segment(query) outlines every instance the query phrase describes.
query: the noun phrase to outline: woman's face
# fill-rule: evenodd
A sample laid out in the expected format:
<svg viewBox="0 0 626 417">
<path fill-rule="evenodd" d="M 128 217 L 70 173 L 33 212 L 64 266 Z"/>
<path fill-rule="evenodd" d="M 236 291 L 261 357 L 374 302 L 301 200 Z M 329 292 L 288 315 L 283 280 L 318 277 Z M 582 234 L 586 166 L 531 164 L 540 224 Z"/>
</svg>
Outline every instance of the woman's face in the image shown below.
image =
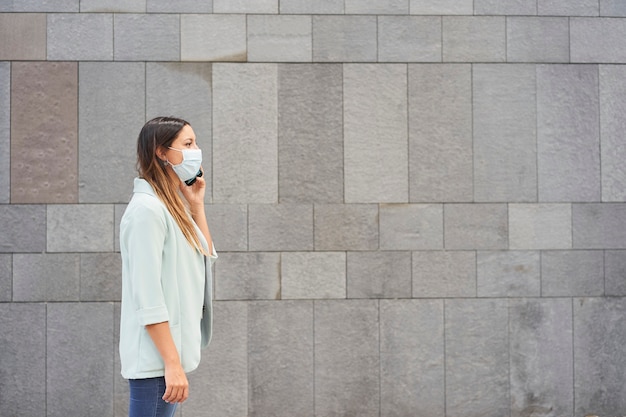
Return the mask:
<svg viewBox="0 0 626 417">
<path fill-rule="evenodd" d="M 181 163 L 183 159 L 182 150 L 187 149 L 199 149 L 199 148 L 196 142 L 196 136 L 191 126 L 185 125 L 181 130 L 170 146 L 170 147 L 175 149 L 166 149 L 165 155 L 170 164 L 177 165 Z"/>
</svg>

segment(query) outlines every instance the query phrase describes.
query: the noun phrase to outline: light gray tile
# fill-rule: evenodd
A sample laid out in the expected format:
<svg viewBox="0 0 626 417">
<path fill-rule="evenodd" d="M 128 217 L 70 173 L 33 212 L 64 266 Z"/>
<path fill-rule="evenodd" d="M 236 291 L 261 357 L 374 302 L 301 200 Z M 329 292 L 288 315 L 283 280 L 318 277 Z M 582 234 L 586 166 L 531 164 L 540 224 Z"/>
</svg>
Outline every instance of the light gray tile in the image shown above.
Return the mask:
<svg viewBox="0 0 626 417">
<path fill-rule="evenodd" d="M 346 298 L 346 254 L 342 252 L 284 252 L 281 258 L 281 299 L 319 299 Z"/>
<path fill-rule="evenodd" d="M 347 298 L 411 298 L 411 252 L 378 251 L 376 252 L 347 252 Z"/>
<path fill-rule="evenodd" d="M 44 252 L 46 248 L 46 205 L 0 205 L 0 229 L 2 232 L 0 235 L 0 252 Z"/>
<path fill-rule="evenodd" d="M 626 251 L 622 250 L 613 250 L 609 251 L 605 251 L 605 256 L 604 260 L 605 268 L 605 292 L 607 296 L 626 296 Z"/>
<path fill-rule="evenodd" d="M 121 301 L 121 257 L 119 253 L 84 253 L 80 255 L 80 301 Z"/>
<path fill-rule="evenodd" d="M 505 23 L 505 17 L 495 16 L 481 16 L 477 17 L 465 16 L 460 17 L 454 16 L 443 16 L 443 62 L 504 62 L 506 58 L 506 49 L 505 40 L 506 36 Z"/>
<path fill-rule="evenodd" d="M 541 286 L 540 253 L 536 251 L 507 251 L 487 252 L 479 251 L 477 255 L 477 297 L 539 297 L 541 292 Z"/>
<path fill-rule="evenodd" d="M 474 197 L 476 202 L 512 202 L 537 201 L 536 97 L 535 67 L 531 65 L 479 65 L 473 65 L 473 77 Z"/>
<path fill-rule="evenodd" d="M 441 25 L 441 18 L 434 16 L 378 16 L 378 62 L 441 62 L 442 58 Z"/>
<path fill-rule="evenodd" d="M 409 0 L 365 0 L 367 1 L 359 0 L 345 0 L 345 14 L 372 14 L 379 15 L 390 14 L 395 15 L 408 14 L 409 10 Z"/>
<path fill-rule="evenodd" d="M 0 302 L 10 302 L 12 299 L 12 254 L 0 254 Z"/>
<path fill-rule="evenodd" d="M 508 249 L 508 231 L 507 204 L 444 204 L 444 231 L 445 236 L 444 245 L 446 249 Z"/>
<path fill-rule="evenodd" d="M 78 301 L 80 288 L 80 258 L 78 254 L 42 254 L 13 254 L 13 301 Z"/>
<path fill-rule="evenodd" d="M 574 204 L 572 208 L 573 228 L 573 247 L 583 249 L 622 249 L 626 248 L 626 203 L 614 203 L 612 204 Z"/>
<path fill-rule="evenodd" d="M 248 328 L 249 416 L 307 416 L 314 417 L 314 386 L 312 382 L 314 376 L 313 301 L 272 301 L 270 302 L 252 302 L 248 307 Z"/>
<path fill-rule="evenodd" d="M 276 203 L 278 199 L 277 104 L 277 64 L 214 64 L 213 69 L 213 103 L 214 107 L 213 132 L 214 203 L 256 203 L 269 204 Z"/>
<path fill-rule="evenodd" d="M 106 12 L 129 13 L 144 13 L 146 10 L 146 0 L 80 0 L 80 13 L 93 12 Z"/>
<path fill-rule="evenodd" d="M 312 16 L 256 15 L 248 15 L 247 24 L 248 37 L 247 41 L 248 55 L 248 62 L 312 62 Z"/>
<path fill-rule="evenodd" d="M 123 204 L 114 205 L 114 213 L 115 217 L 114 230 L 114 249 L 116 252 L 120 252 L 120 225 L 121 219 L 123 215 L 127 205 Z"/>
<path fill-rule="evenodd" d="M 409 85 L 409 154 L 410 202 L 452 202 L 471 201 L 473 197 L 472 172 L 472 82 L 470 65 L 433 64 L 431 65 L 409 65 L 408 81 Z M 447 111 L 440 111 L 443 107 Z"/>
<path fill-rule="evenodd" d="M 180 20 L 179 16 L 172 14 L 118 14 L 114 14 L 114 56 L 116 61 L 179 61 L 181 57 L 181 41 Z"/>
<path fill-rule="evenodd" d="M 248 206 L 249 232 L 249 251 L 304 251 L 313 249 L 313 205 L 290 204 L 258 205 L 253 204 Z"/>
<path fill-rule="evenodd" d="M 571 61 L 585 63 L 622 63 L 626 62 L 626 54 L 625 50 L 626 44 L 626 23 L 624 19 L 614 18 L 570 18 L 571 44 Z"/>
<path fill-rule="evenodd" d="M 376 62 L 377 54 L 377 21 L 375 16 L 313 16 L 313 62 Z"/>
<path fill-rule="evenodd" d="M 66 60 L 75 61 L 82 60 L 86 61 L 113 60 L 113 15 L 102 13 L 78 14 L 74 13 L 70 14 L 50 13 L 47 17 L 47 60 Z"/>
<path fill-rule="evenodd" d="M 443 249 L 443 206 L 439 204 L 381 204 L 379 209 L 380 213 L 379 227 L 380 231 L 380 250 L 410 250 Z"/>
<path fill-rule="evenodd" d="M 127 417 L 129 409 L 130 396 L 129 393 L 129 382 L 121 376 L 121 366 L 118 347 L 120 330 L 121 308 L 121 303 L 114 303 L 114 320 L 113 324 L 114 330 L 114 379 L 113 384 L 114 406 L 114 417 Z"/>
<path fill-rule="evenodd" d="M 75 12 L 79 12 L 79 0 L 5 0 L 0 6 L 0 12 Z"/>
<path fill-rule="evenodd" d="M 599 16 L 599 0 L 577 0 L 565 1 L 543 0 L 537 0 L 538 15 L 550 15 L 573 16 Z"/>
<path fill-rule="evenodd" d="M 408 147 L 407 116 L 407 69 L 405 65 L 387 64 L 344 64 L 344 169 L 345 199 L 346 203 L 408 202 Z"/>
<path fill-rule="evenodd" d="M 626 17 L 626 3 L 621 0 L 600 0 L 600 16 L 605 16 Z"/>
<path fill-rule="evenodd" d="M 439 300 L 380 300 L 380 333 L 381 393 L 380 416 L 445 416 L 444 383 L 444 329 L 443 302 Z"/>
<path fill-rule="evenodd" d="M 191 15 L 182 15 L 180 23 L 181 29 L 180 37 L 181 47 L 181 53 L 180 60 L 185 61 L 247 61 L 246 28 L 246 15 L 223 15 L 193 14 Z"/>
<path fill-rule="evenodd" d="M 0 61 L 19 60 L 46 60 L 46 14 L 34 13 L 4 13 L 0 15 L 0 37 L 3 41 L 0 45 Z"/>
<path fill-rule="evenodd" d="M 474 0 L 410 0 L 410 14 L 437 15 L 473 15 L 473 6 Z"/>
<path fill-rule="evenodd" d="M 353 415 L 361 417 L 379 416 L 380 386 L 379 331 L 378 302 L 374 300 L 345 300 L 343 301 L 319 301 L 314 303 L 315 365 L 315 415 L 325 416 L 336 415 Z"/>
<path fill-rule="evenodd" d="M 175 2 L 168 0 L 146 0 L 147 4 L 146 7 L 148 13 L 212 13 L 213 9 L 213 0 L 178 0 Z"/>
<path fill-rule="evenodd" d="M 10 160 L 10 130 L 11 108 L 10 97 L 11 85 L 11 63 L 7 62 L 0 62 L 0 204 L 6 204 L 10 202 L 10 171 L 11 167 Z"/>
<path fill-rule="evenodd" d="M 218 251 L 248 251 L 248 209 L 247 205 L 206 205 L 207 217 L 212 237 Z"/>
<path fill-rule="evenodd" d="M 241 14 L 264 13 L 278 13 L 278 0 L 213 0 L 213 13 L 236 13 Z"/>
<path fill-rule="evenodd" d="M 537 0 L 474 0 L 474 14 L 479 15 L 533 15 L 537 14 Z"/>
<path fill-rule="evenodd" d="M 572 209 L 570 204 L 509 204 L 509 249 L 572 249 Z"/>
<path fill-rule="evenodd" d="M 279 172 L 279 202 L 284 203 L 302 203 L 306 202 L 335 203 L 343 202 L 343 103 L 342 66 L 338 64 L 287 65 L 282 63 L 278 68 L 278 150 Z"/>
<path fill-rule="evenodd" d="M 253 300 L 264 299 L 269 300 L 280 299 L 280 253 L 233 253 L 221 252 L 220 261 L 215 263 L 215 291 L 214 296 L 216 300 Z"/>
<path fill-rule="evenodd" d="M 541 291 L 541 296 L 564 296 L 568 297 L 585 296 L 604 296 L 604 256 L 602 251 L 578 251 L 543 251 L 541 258 L 541 278 L 542 282 Z"/>
<path fill-rule="evenodd" d="M 315 250 L 378 250 L 378 206 L 373 204 L 344 205 L 338 204 L 320 204 L 314 206 L 314 226 Z"/>
<path fill-rule="evenodd" d="M 569 62 L 570 54 L 569 19 L 564 17 L 508 17 L 507 22 L 507 62 Z"/>
<path fill-rule="evenodd" d="M 302 0 L 282 0 L 279 2 L 280 14 L 344 14 L 344 0 L 322 0 L 318 1 Z"/>
<path fill-rule="evenodd" d="M 476 282 L 476 253 L 472 251 L 421 251 L 412 253 L 412 294 L 414 298 L 437 298 L 460 297 L 475 297 L 477 293 Z"/>
<path fill-rule="evenodd" d="M 48 205 L 46 214 L 47 220 L 47 252 L 106 252 L 113 251 L 114 221 L 114 205 L 102 205 L 84 204 L 82 205 Z"/>
</svg>

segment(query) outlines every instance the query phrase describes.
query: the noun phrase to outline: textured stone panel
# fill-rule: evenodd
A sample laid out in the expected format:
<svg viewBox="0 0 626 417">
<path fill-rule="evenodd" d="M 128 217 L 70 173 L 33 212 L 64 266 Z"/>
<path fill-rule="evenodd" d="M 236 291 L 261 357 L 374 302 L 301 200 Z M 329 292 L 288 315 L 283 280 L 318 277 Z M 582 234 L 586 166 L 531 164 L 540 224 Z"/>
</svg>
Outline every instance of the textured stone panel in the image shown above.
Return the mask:
<svg viewBox="0 0 626 417">
<path fill-rule="evenodd" d="M 13 301 L 78 301 L 80 288 L 80 258 L 78 254 L 13 254 Z"/>
<path fill-rule="evenodd" d="M 213 68 L 214 85 L 213 83 L 213 131 L 214 203 L 276 203 L 278 199 L 277 110 L 277 64 L 215 64 Z"/>
<path fill-rule="evenodd" d="M 606 63 L 622 63 L 626 62 L 626 21 L 623 19 L 609 18 L 572 18 L 570 23 L 571 37 L 571 62 L 593 63 L 597 62 Z"/>
<path fill-rule="evenodd" d="M 278 150 L 279 172 L 279 201 L 287 203 L 308 202 L 335 203 L 343 202 L 343 86 L 342 81 L 343 73 L 341 64 L 285 65 L 278 65 Z"/>
<path fill-rule="evenodd" d="M 112 205 L 102 205 L 85 204 L 81 205 L 48 205 L 46 214 L 47 218 L 47 252 L 106 252 L 113 251 L 114 221 L 114 209 Z"/>
<path fill-rule="evenodd" d="M 248 207 L 249 235 L 249 251 L 276 251 L 313 250 L 313 206 L 296 204 L 254 205 Z"/>
<path fill-rule="evenodd" d="M 600 0 L 600 16 L 605 16 L 626 17 L 626 3 L 621 0 Z"/>
<path fill-rule="evenodd" d="M 207 217 L 212 237 L 218 251 L 248 251 L 248 205 L 207 205 L 206 210 Z"/>
<path fill-rule="evenodd" d="M 509 414 L 509 351 L 508 328 L 508 303 L 504 300 L 483 299 L 479 300 L 446 300 L 445 305 L 445 350 L 446 416 L 453 417 L 482 416 L 503 416 Z"/>
<path fill-rule="evenodd" d="M 315 299 L 346 298 L 346 254 L 342 252 L 287 252 L 282 254 L 281 261 L 281 299 Z"/>
<path fill-rule="evenodd" d="M 10 302 L 12 299 L 12 254 L 0 254 L 0 302 Z"/>
<path fill-rule="evenodd" d="M 604 260 L 605 268 L 605 295 L 610 296 L 626 296 L 626 251 L 622 250 L 616 250 L 612 251 L 605 251 L 605 256 Z"/>
<path fill-rule="evenodd" d="M 477 297 L 540 297 L 541 287 L 540 253 L 536 251 L 506 251 L 484 252 L 477 252 Z"/>
<path fill-rule="evenodd" d="M 414 298 L 476 297 L 476 253 L 472 251 L 425 251 L 412 253 L 412 294 Z"/>
<path fill-rule="evenodd" d="M 535 67 L 530 65 L 473 65 L 474 185 L 474 201 L 487 202 L 537 201 L 537 176 Z"/>
<path fill-rule="evenodd" d="M 144 13 L 146 10 L 146 0 L 80 0 L 80 10 L 82 13 L 89 12 L 106 12 L 129 13 Z"/>
<path fill-rule="evenodd" d="M 474 0 L 474 14 L 479 15 L 533 15 L 537 14 L 537 0 Z"/>
<path fill-rule="evenodd" d="M 181 30 L 180 36 L 181 46 L 181 53 L 180 60 L 185 61 L 247 61 L 246 30 L 246 15 L 207 15 L 197 14 L 195 15 L 181 15 Z"/>
<path fill-rule="evenodd" d="M 378 302 L 374 300 L 346 300 L 342 301 L 319 301 L 314 303 L 315 365 L 315 415 L 323 416 L 340 415 L 350 415 L 364 417 L 379 415 L 380 384 L 379 331 Z"/>
<path fill-rule="evenodd" d="M 444 210 L 445 249 L 508 249 L 508 227 L 507 204 L 446 204 Z"/>
<path fill-rule="evenodd" d="M 79 12 L 79 0 L 5 0 L 0 6 L 0 11 L 3 12 Z"/>
<path fill-rule="evenodd" d="M 132 182 L 136 174 L 136 143 L 137 137 L 145 121 L 145 63 L 103 63 L 81 62 L 79 68 L 79 199 L 80 203 L 93 202 L 128 202 L 132 194 Z"/>
<path fill-rule="evenodd" d="M 277 302 L 253 302 L 248 307 L 248 324 L 249 416 L 283 416 L 287 417 L 298 416 L 313 416 L 314 410 L 314 364 L 313 301 Z"/>
<path fill-rule="evenodd" d="M 537 0 L 538 15 L 551 15 L 574 16 L 599 16 L 599 0 L 577 0 L 565 1 L 543 0 Z"/>
<path fill-rule="evenodd" d="M 349 203 L 408 202 L 408 147 L 407 116 L 407 69 L 405 65 L 390 65 L 373 64 L 369 65 L 347 64 L 344 68 L 344 165 L 345 201 Z"/>
<path fill-rule="evenodd" d="M 120 204 L 118 205 L 114 205 L 114 213 L 115 217 L 114 224 L 114 249 L 116 252 L 120 252 L 120 225 L 121 219 L 123 215 L 127 205 Z"/>
<path fill-rule="evenodd" d="M 172 14 L 155 15 L 147 14 L 114 14 L 114 54 L 115 60 L 122 61 L 177 61 L 181 59 L 181 41 L 180 20 L 179 16 Z"/>
<path fill-rule="evenodd" d="M 146 0 L 146 8 L 148 13 L 211 13 L 213 9 L 213 0 L 178 0 L 174 2 L 170 0 Z"/>
<path fill-rule="evenodd" d="M 572 340 L 572 305 L 569 299 L 529 299 L 525 300 L 512 300 L 509 307 L 510 369 L 511 399 L 511 417 L 520 417 L 532 415 L 545 415 L 564 416 L 573 415 L 573 368 L 574 364 Z"/>
<path fill-rule="evenodd" d="M 311 16 L 252 15 L 247 18 L 248 43 L 248 61 L 253 62 L 257 61 L 278 62 L 310 62 L 312 58 L 312 25 Z"/>
<path fill-rule="evenodd" d="M 121 301 L 121 269 L 122 271 L 121 257 L 119 253 L 84 253 L 80 255 L 80 301 Z"/>
<path fill-rule="evenodd" d="M 0 234 L 0 252 L 44 252 L 46 248 L 46 207 L 43 205 L 0 205 Z"/>
<path fill-rule="evenodd" d="M 572 249 L 572 210 L 570 204 L 509 204 L 509 249 Z"/>
<path fill-rule="evenodd" d="M 128 413 L 130 399 L 129 396 L 129 382 L 121 376 L 121 367 L 118 344 L 119 340 L 121 312 L 121 303 L 114 303 L 114 320 L 113 325 L 114 339 L 114 378 L 113 385 L 114 407 L 114 417 L 127 417 Z"/>
<path fill-rule="evenodd" d="M 78 201 L 78 176 L 77 147 L 78 119 L 78 72 L 76 63 L 29 62 L 25 63 L 15 62 L 12 66 L 11 110 L 11 203 L 74 203 Z"/>
<path fill-rule="evenodd" d="M 585 249 L 622 249 L 626 248 L 626 204 L 574 204 L 572 208 L 573 226 L 573 247 Z"/>
<path fill-rule="evenodd" d="M 473 197 L 472 172 L 472 82 L 470 65 L 409 65 L 408 81 L 409 85 L 409 160 L 410 202 L 453 202 L 471 201 Z"/>
<path fill-rule="evenodd" d="M 602 201 L 626 201 L 626 163 L 626 142 L 622 133 L 626 130 L 626 120 L 623 116 L 626 111 L 626 70 L 625 66 L 603 65 L 599 67 L 600 81 L 600 119 L 602 194 Z"/>
<path fill-rule="evenodd" d="M 383 62 L 441 62 L 442 58 L 441 25 L 441 18 L 433 16 L 379 16 L 378 21 L 378 61 Z"/>
<path fill-rule="evenodd" d="M 2 43 L 0 43 L 0 60 L 46 60 L 46 15 L 33 13 L 4 13 L 0 15 L 0 39 L 2 39 Z"/>
<path fill-rule="evenodd" d="M 444 327 L 443 304 L 442 300 L 380 300 L 380 309 L 381 402 L 380 407 L 381 416 L 445 416 L 444 383 Z"/>
<path fill-rule="evenodd" d="M 539 202 L 596 201 L 600 199 L 600 181 L 598 71 L 597 67 L 588 65 L 538 65 L 537 70 L 537 101 Z"/>
<path fill-rule="evenodd" d="M 574 381 L 574 402 L 575 406 L 574 415 L 596 414 L 600 416 L 618 416 L 623 415 L 626 408 L 626 387 L 624 380 L 623 367 L 618 364 L 626 363 L 626 351 L 624 347 L 626 331 L 626 322 L 624 318 L 626 311 L 626 300 L 622 298 L 585 298 L 574 300 L 574 355 L 576 359 Z"/>
<path fill-rule="evenodd" d="M 113 59 L 113 15 L 100 13 L 96 14 L 62 14 L 54 13 L 47 16 L 47 60 L 88 60 L 93 61 Z"/>
<path fill-rule="evenodd" d="M 570 51 L 569 26 L 569 19 L 562 17 L 509 17 L 507 21 L 507 62 L 569 62 Z"/>
<path fill-rule="evenodd" d="M 395 15 L 408 14 L 409 10 L 409 0 L 350 0 L 345 0 L 345 14 L 374 14 L 379 15 L 390 14 Z"/>
<path fill-rule="evenodd" d="M 46 345 L 47 353 L 46 376 L 46 407 L 48 416 L 89 415 L 111 415 L 113 411 L 113 378 L 114 358 L 113 321 L 114 317 L 113 303 L 52 303 L 47 305 L 47 322 Z M 68 392 L 71 392 L 71 402 L 67 398 Z"/>
<path fill-rule="evenodd" d="M 443 62 L 504 62 L 506 58 L 506 42 L 505 17 L 493 16 L 469 17 L 443 16 Z"/>
<path fill-rule="evenodd" d="M 377 251 L 379 252 L 347 252 L 347 298 L 411 298 L 411 252 Z"/>
<path fill-rule="evenodd" d="M 377 21 L 375 16 L 313 16 L 313 62 L 372 62 L 377 60 Z"/>
<path fill-rule="evenodd" d="M 410 13 L 413 14 L 436 15 L 473 15 L 473 0 L 410 0 Z"/>
<path fill-rule="evenodd" d="M 215 264 L 215 290 L 214 297 L 218 300 L 231 300 L 280 299 L 280 253 L 227 253 L 221 252 L 220 261 Z"/>
<path fill-rule="evenodd" d="M 599 296 L 604 295 L 604 256 L 602 251 L 543 251 L 541 258 L 541 277 L 542 283 L 541 288 L 542 296 Z"/>
<path fill-rule="evenodd" d="M 443 249 L 443 206 L 439 204 L 381 204 L 379 209 L 380 213 L 379 227 L 380 231 L 380 250 L 410 250 Z"/>
<path fill-rule="evenodd" d="M 10 105 L 11 75 L 11 64 L 8 62 L 0 62 L 0 204 L 8 204 L 10 200 L 10 127 L 11 109 Z"/>
<path fill-rule="evenodd" d="M 2 391 L 2 414 L 9 416 L 46 416 L 46 382 L 44 376 L 46 372 L 46 304 L 16 303 L 0 303 L 0 349 L 1 353 L 0 358 L 0 387 Z"/>
<path fill-rule="evenodd" d="M 314 226 L 315 250 L 377 250 L 379 245 L 378 220 L 378 205 L 370 204 L 349 205 L 331 204 L 322 204 L 314 206 Z"/>
<path fill-rule="evenodd" d="M 278 0 L 213 0 L 213 13 L 231 13 L 248 14 L 257 13 L 261 14 L 263 13 L 274 14 L 278 13 Z"/>
<path fill-rule="evenodd" d="M 299 0 L 280 0 L 279 5 L 281 14 L 344 14 L 344 0 L 327 0 L 321 1 Z"/>
</svg>

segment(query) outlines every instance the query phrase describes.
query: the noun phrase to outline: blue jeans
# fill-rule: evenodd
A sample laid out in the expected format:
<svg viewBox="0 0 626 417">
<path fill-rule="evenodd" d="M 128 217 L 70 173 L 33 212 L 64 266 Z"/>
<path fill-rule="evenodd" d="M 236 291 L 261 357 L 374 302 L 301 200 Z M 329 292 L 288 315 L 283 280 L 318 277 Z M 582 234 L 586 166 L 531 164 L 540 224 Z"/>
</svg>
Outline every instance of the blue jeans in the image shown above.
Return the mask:
<svg viewBox="0 0 626 417">
<path fill-rule="evenodd" d="M 129 379 L 130 392 L 129 417 L 172 417 L 176 411 L 177 403 L 166 403 L 162 398 L 165 392 L 166 387 L 164 377 L 155 377 L 157 378 L 137 379 Z"/>
</svg>

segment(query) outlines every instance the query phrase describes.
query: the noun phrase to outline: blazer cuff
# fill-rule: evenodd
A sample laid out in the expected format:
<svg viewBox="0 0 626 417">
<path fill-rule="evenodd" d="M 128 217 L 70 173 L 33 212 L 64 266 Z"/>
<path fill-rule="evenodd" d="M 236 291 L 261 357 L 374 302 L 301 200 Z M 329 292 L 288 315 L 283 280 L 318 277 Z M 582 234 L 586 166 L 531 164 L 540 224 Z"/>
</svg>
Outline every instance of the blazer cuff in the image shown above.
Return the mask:
<svg viewBox="0 0 626 417">
<path fill-rule="evenodd" d="M 140 325 L 144 325 L 142 326 L 153 324 L 169 321 L 169 315 L 166 306 L 159 306 L 157 307 L 152 307 L 138 310 L 137 314 Z"/>
</svg>

